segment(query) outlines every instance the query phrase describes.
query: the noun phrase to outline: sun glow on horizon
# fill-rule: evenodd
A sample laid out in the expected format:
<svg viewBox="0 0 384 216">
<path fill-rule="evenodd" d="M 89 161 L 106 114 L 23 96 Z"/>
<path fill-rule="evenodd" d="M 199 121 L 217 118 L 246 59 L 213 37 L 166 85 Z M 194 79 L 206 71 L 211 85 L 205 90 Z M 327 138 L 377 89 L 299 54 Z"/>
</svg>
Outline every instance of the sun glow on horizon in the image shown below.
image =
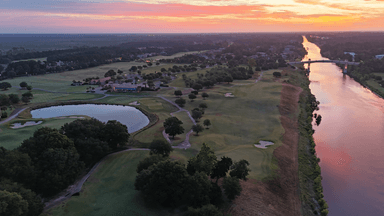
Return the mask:
<svg viewBox="0 0 384 216">
<path fill-rule="evenodd" d="M 76 0 L 62 1 L 38 0 L 20 5 L 20 0 L 6 2 L 0 6 L 0 19 L 5 22 L 0 22 L 0 31 L 4 33 L 41 33 L 60 32 L 64 33 L 79 32 L 98 33 L 105 32 L 112 33 L 159 32 L 233 32 L 320 31 L 384 31 L 384 0 L 363 1 L 355 0 L 319 0 L 249 0 L 198 0 L 194 1 L 186 0 L 135 0 L 131 1 L 125 0 L 114 1 L 110 0 Z"/>
</svg>

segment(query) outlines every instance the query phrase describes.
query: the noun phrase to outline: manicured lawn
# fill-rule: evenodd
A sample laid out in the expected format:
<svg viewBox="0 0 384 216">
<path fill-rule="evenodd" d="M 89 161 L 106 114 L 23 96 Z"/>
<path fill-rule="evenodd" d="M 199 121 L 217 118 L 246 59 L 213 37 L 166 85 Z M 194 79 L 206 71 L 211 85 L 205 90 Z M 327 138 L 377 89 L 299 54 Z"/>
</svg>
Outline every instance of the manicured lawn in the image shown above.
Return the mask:
<svg viewBox="0 0 384 216">
<path fill-rule="evenodd" d="M 55 93 L 51 93 L 43 91 L 35 90 L 32 91 L 34 97 L 31 99 L 31 103 L 41 103 L 48 102 L 61 101 L 80 100 L 87 100 L 99 98 L 103 97 L 104 96 L 100 94 L 84 93 L 69 94 Z"/>
<path fill-rule="evenodd" d="M 192 54 L 201 52 L 201 53 L 206 51 L 193 51 L 189 52 L 183 52 L 177 53 L 173 55 L 169 56 L 161 56 L 163 55 L 151 57 L 145 58 L 150 60 L 165 59 L 172 59 L 178 57 L 180 57 L 184 55 Z"/>
<path fill-rule="evenodd" d="M 63 125 L 70 122 L 74 121 L 76 119 L 71 118 L 67 118 L 63 119 L 54 118 L 52 119 L 47 119 L 43 120 L 43 123 L 35 126 L 29 126 L 21 128 L 15 129 L 9 127 L 13 125 L 12 124 L 17 122 L 21 122 L 21 119 L 12 120 L 12 121 L 2 125 L 0 125 L 0 146 L 1 146 L 7 149 L 13 149 L 18 147 L 22 142 L 24 140 L 32 136 L 34 132 L 38 129 L 42 127 L 50 127 L 58 129 Z M 29 120 L 36 121 L 36 119 L 28 119 L 24 120 L 23 118 L 22 122 L 29 121 Z"/>
<path fill-rule="evenodd" d="M 190 139 L 193 149 L 199 150 L 202 143 L 206 143 L 213 147 L 219 156 L 226 155 L 238 160 L 243 158 L 249 160 L 251 170 L 250 177 L 259 179 L 267 176 L 270 172 L 269 166 L 271 162 L 273 150 L 281 144 L 281 140 L 284 130 L 280 123 L 278 106 L 280 102 L 280 95 L 282 87 L 280 82 L 275 82 L 272 73 L 280 70 L 271 70 L 264 73 L 262 80 L 255 84 L 253 80 L 236 81 L 231 84 L 223 84 L 217 85 L 213 88 L 204 90 L 198 94 L 197 98 L 192 102 L 185 96 L 187 102 L 184 108 L 190 111 L 204 101 L 208 106 L 205 112 L 199 123 L 202 124 L 205 119 L 209 119 L 212 125 L 197 136 L 191 134 Z M 258 149 L 253 145 L 260 140 L 270 140 L 275 142 L 275 145 L 264 150 Z M 202 92 L 207 92 L 209 96 L 205 101 L 201 96 Z M 170 91 L 169 94 L 165 96 L 171 100 L 176 100 Z M 233 98 L 225 97 L 224 93 L 231 93 L 235 96 Z M 235 84 L 250 84 L 244 85 L 232 86 Z M 187 117 L 183 122 L 188 122 Z"/>
<path fill-rule="evenodd" d="M 159 120 L 157 123 L 148 129 L 141 132 L 136 135 L 135 135 L 134 139 L 142 143 L 141 147 L 145 147 L 149 145 L 153 140 L 154 139 L 164 139 L 162 133 L 164 129 L 163 124 L 166 118 L 167 118 L 171 117 L 170 113 L 173 112 L 177 111 L 177 110 L 174 106 L 163 100 L 159 98 L 143 98 L 137 101 L 141 104 L 140 105 L 139 107 L 151 113 L 155 113 L 158 116 Z"/>
<path fill-rule="evenodd" d="M 371 79 L 367 81 L 367 84 L 372 87 L 380 91 L 383 96 L 384 94 L 384 87 L 380 86 L 380 84 L 376 81 L 372 79 Z"/>
<path fill-rule="evenodd" d="M 136 175 L 136 168 L 139 161 L 149 155 L 149 151 L 130 151 L 116 154 L 109 157 L 103 162 L 99 166 L 95 172 L 90 177 L 84 185 L 82 191 L 79 196 L 74 197 L 57 207 L 50 210 L 46 215 L 61 216 L 94 216 L 117 215 L 157 216 L 174 215 L 166 209 L 154 207 L 144 203 L 143 198 L 134 188 L 134 183 Z M 185 157 L 177 152 L 172 153 L 171 157 L 175 159 L 180 159 L 185 162 Z"/>
</svg>

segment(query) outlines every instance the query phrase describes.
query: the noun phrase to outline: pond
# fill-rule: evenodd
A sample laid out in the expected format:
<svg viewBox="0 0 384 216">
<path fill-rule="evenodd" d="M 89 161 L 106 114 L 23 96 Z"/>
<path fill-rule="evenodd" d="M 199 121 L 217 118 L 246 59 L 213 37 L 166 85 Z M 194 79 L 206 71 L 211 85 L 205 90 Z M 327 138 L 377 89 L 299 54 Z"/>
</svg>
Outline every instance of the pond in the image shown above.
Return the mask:
<svg viewBox="0 0 384 216">
<path fill-rule="evenodd" d="M 107 105 L 85 104 L 80 105 L 73 105 L 55 106 L 33 110 L 31 112 L 32 118 L 49 118 L 69 116 L 76 115 L 84 115 L 95 118 L 103 122 L 107 122 L 109 120 L 116 120 L 123 124 L 127 126 L 129 134 L 130 133 L 137 131 L 149 124 L 149 119 L 139 110 L 133 107 L 128 106 L 114 105 Z"/>
</svg>

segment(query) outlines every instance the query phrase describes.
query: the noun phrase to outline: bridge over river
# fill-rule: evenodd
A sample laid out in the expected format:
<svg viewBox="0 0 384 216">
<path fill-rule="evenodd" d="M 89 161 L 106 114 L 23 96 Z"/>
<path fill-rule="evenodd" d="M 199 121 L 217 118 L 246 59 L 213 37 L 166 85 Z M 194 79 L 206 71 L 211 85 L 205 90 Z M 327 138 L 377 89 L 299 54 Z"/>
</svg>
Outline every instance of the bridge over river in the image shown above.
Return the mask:
<svg viewBox="0 0 384 216">
<path fill-rule="evenodd" d="M 343 73 L 347 73 L 347 72 L 348 65 L 358 65 L 361 63 L 359 62 L 353 62 L 337 60 L 313 60 L 309 59 L 308 61 L 293 62 L 289 62 L 287 63 L 291 65 L 294 64 L 308 64 L 308 69 L 306 70 L 310 71 L 310 64 L 313 63 L 335 63 L 344 64 L 345 66 Z"/>
</svg>

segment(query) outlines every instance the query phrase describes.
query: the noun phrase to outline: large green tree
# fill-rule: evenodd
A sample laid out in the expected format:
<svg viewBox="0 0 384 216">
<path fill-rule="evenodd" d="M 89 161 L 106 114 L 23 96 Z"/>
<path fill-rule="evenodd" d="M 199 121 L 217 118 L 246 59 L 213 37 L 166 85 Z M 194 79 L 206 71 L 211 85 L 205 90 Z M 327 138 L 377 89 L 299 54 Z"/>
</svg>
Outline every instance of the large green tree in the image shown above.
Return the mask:
<svg viewBox="0 0 384 216">
<path fill-rule="evenodd" d="M 219 162 L 218 160 L 214 167 L 212 171 L 211 176 L 212 179 L 216 178 L 216 182 L 218 182 L 218 179 L 225 177 L 230 168 L 232 164 L 232 159 L 228 157 L 224 156 L 223 156 Z"/>
<path fill-rule="evenodd" d="M 103 140 L 107 142 L 109 146 L 113 149 L 117 147 L 118 145 L 120 146 L 125 145 L 128 141 L 130 135 L 128 132 L 127 126 L 115 120 L 109 120 L 105 126 L 103 132 Z"/>
<path fill-rule="evenodd" d="M 22 198 L 22 196 L 17 193 L 13 192 L 9 192 L 4 190 L 0 190 L 0 215 L 5 216 L 20 216 L 24 214 L 24 213 L 28 211 L 28 202 Z"/>
<path fill-rule="evenodd" d="M 173 136 L 173 140 L 175 136 L 176 135 L 184 133 L 184 128 L 180 125 L 184 123 L 181 121 L 176 117 L 168 117 L 163 124 L 164 128 L 165 128 L 165 132 L 170 135 Z"/>
<path fill-rule="evenodd" d="M 24 216 L 38 216 L 42 213 L 44 206 L 40 197 L 37 196 L 36 193 L 29 189 L 24 188 L 23 186 L 17 183 L 9 181 L 10 180 L 4 180 L 0 182 L 0 191 L 3 191 L 14 192 L 18 194 L 22 197 L 23 200 L 27 201 L 28 205 L 28 209 L 21 215 Z"/>
<path fill-rule="evenodd" d="M 46 127 L 44 127 L 37 130 L 32 137 L 23 141 L 20 147 L 18 148 L 20 152 L 27 153 L 30 157 L 35 167 L 37 176 L 36 180 L 35 191 L 41 193 L 45 196 L 52 196 L 65 188 L 75 180 L 84 167 L 84 163 L 79 160 L 79 155 L 74 145 L 73 141 L 64 135 L 60 134 L 58 130 Z"/>
<path fill-rule="evenodd" d="M 201 124 L 197 124 L 192 126 L 192 130 L 196 133 L 196 136 L 198 136 L 198 133 L 203 131 L 204 130 L 203 126 L 199 125 Z"/>
<path fill-rule="evenodd" d="M 151 156 L 153 154 L 158 154 L 163 156 L 164 157 L 168 157 L 169 155 L 173 150 L 172 146 L 167 142 L 166 142 L 163 140 L 153 140 L 149 147 Z"/>
<path fill-rule="evenodd" d="M 158 163 L 159 162 L 167 159 L 168 158 L 164 157 L 161 155 L 155 154 L 157 155 L 152 155 L 148 157 L 145 158 L 138 163 L 137 167 L 136 172 L 139 173 L 143 170 L 145 170 L 149 168 L 151 166 Z"/>
<path fill-rule="evenodd" d="M 187 167 L 187 170 L 190 175 L 192 175 L 196 172 L 203 172 L 207 175 L 211 175 L 210 174 L 217 161 L 217 158 L 213 150 L 207 144 L 203 143 L 199 153 L 196 156 L 189 159 Z"/>
<path fill-rule="evenodd" d="M 152 166 L 148 169 L 142 171 L 137 175 L 135 183 L 135 189 L 141 191 L 149 202 L 154 202 L 166 206 L 178 206 L 186 202 L 186 192 L 190 189 L 185 187 L 189 181 L 189 177 L 184 165 L 178 162 L 173 162 L 166 160 L 167 161 L 162 161 Z"/>
<path fill-rule="evenodd" d="M 252 171 L 247 167 L 249 166 L 249 162 L 246 160 L 243 159 L 237 162 L 236 162 L 232 165 L 230 173 L 229 173 L 231 177 L 235 177 L 246 181 L 250 171 Z"/>
<path fill-rule="evenodd" d="M 15 150 L 10 151 L 0 146 L 0 169 L 1 177 L 10 179 L 17 182 L 23 183 L 27 185 L 33 186 L 36 178 L 35 169 L 31 160 L 31 159 L 27 153 L 23 153 L 19 151 Z"/>
<path fill-rule="evenodd" d="M 225 179 L 224 177 L 223 185 L 224 191 L 228 199 L 232 201 L 233 200 L 237 197 L 235 196 L 239 196 L 242 190 L 240 183 L 238 178 L 234 177 L 226 177 Z"/>
</svg>

